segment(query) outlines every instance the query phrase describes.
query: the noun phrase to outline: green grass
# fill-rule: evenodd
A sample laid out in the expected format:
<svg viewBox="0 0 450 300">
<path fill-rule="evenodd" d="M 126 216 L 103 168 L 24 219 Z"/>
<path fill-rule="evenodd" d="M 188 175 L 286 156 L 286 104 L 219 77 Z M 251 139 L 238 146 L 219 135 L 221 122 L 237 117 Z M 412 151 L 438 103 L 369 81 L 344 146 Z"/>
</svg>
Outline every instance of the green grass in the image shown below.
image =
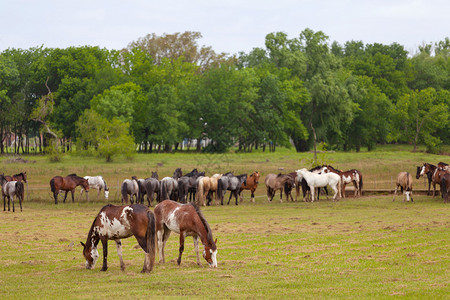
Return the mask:
<svg viewBox="0 0 450 300">
<path fill-rule="evenodd" d="M 117 182 L 134 175 L 145 177 L 158 167 L 159 178 L 172 174 L 176 166 L 188 171 L 195 167 L 208 173 L 232 170 L 236 173 L 247 173 L 256 169 L 263 173 L 262 178 L 268 173 L 287 172 L 305 166 L 311 157 L 310 153 L 297 154 L 291 150 L 280 149 L 273 153 L 211 155 L 185 154 L 138 155 L 133 162 L 119 161 L 108 164 L 93 158 L 66 156 L 61 163 L 50 163 L 43 157 L 23 157 L 37 163 L 15 164 L 0 163 L 1 173 L 11 174 L 26 170 L 29 175 L 29 200 L 25 202 L 23 212 L 0 212 L 0 299 L 95 298 L 182 298 L 305 298 L 309 299 L 326 298 L 388 298 L 399 296 L 403 298 L 445 299 L 449 296 L 450 244 L 450 206 L 444 204 L 440 198 L 417 195 L 412 203 L 403 202 L 400 196 L 392 203 L 392 196 L 367 196 L 360 198 L 347 198 L 337 202 L 323 200 L 313 203 L 297 202 L 281 203 L 277 201 L 267 204 L 263 182 L 258 189 L 256 203 L 248 203 L 249 194 L 245 191 L 245 201 L 239 205 L 204 207 L 203 211 L 218 241 L 218 269 L 197 266 L 191 238 L 187 238 L 181 266 L 177 266 L 178 236 L 172 233 L 166 248 L 166 265 L 157 265 L 150 275 L 140 273 L 145 259 L 134 238 L 123 240 L 123 255 L 127 269 L 121 272 L 114 243 L 109 242 L 108 272 L 100 272 L 101 260 L 93 270 L 85 270 L 80 241 L 85 242 L 88 231 L 94 217 L 106 201 L 91 193 L 89 204 L 77 194 L 76 202 L 54 205 L 49 194 L 48 182 L 53 175 L 65 175 L 75 172 L 84 175 L 102 174 L 114 189 Z M 352 153 L 326 153 L 325 159 L 341 169 L 358 168 L 364 173 L 366 188 L 376 178 L 380 184 L 389 185 L 390 177 L 403 170 L 415 173 L 415 167 L 426 161 L 431 162 L 448 161 L 448 157 L 386 148 L 372 152 Z M 119 204 L 119 199 L 112 194 L 111 203 Z M 413 179 L 417 186 L 424 183 L 420 180 Z"/>
</svg>

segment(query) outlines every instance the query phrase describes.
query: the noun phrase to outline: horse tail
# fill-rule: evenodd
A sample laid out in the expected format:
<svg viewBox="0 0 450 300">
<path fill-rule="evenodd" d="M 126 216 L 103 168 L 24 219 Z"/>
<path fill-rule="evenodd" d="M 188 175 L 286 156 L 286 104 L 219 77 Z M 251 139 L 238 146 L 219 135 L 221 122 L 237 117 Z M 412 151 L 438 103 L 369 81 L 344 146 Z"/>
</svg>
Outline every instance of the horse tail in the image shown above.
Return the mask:
<svg viewBox="0 0 450 300">
<path fill-rule="evenodd" d="M 445 176 L 443 176 L 441 180 L 440 186 L 441 190 L 441 196 L 445 201 L 447 194 L 447 190 Z"/>
<path fill-rule="evenodd" d="M 148 217 L 148 225 L 146 235 L 147 247 L 146 251 L 149 255 L 150 257 L 149 267 L 149 271 L 152 271 L 154 264 L 155 260 L 156 248 L 156 222 L 154 213 L 148 209 L 147 213 Z"/>
<path fill-rule="evenodd" d="M 162 201 L 168 199 L 167 196 L 167 192 L 166 181 L 161 181 L 161 188 L 160 186 L 161 191 L 160 200 Z"/>
<path fill-rule="evenodd" d="M 23 201 L 24 195 L 24 186 L 23 182 L 19 181 L 17 181 L 15 186 L 16 190 L 16 195 L 18 195 Z"/>
<path fill-rule="evenodd" d="M 200 179 L 198 183 L 197 191 L 197 195 L 198 203 L 199 205 L 203 205 L 204 201 L 203 199 L 204 191 L 204 183 L 203 179 Z"/>
<path fill-rule="evenodd" d="M 222 200 L 223 197 L 222 192 L 224 187 L 223 185 L 223 181 L 224 180 L 220 179 L 218 181 L 217 191 L 217 195 L 218 195 L 220 200 Z"/>
<path fill-rule="evenodd" d="M 53 194 L 56 192 L 56 189 L 54 181 L 55 181 L 53 177 L 50 181 L 51 190 Z"/>
<path fill-rule="evenodd" d="M 128 199 L 127 184 L 126 182 L 123 182 L 121 188 L 122 200 L 122 204 L 124 201 L 124 199 L 126 203 L 128 203 Z"/>
<path fill-rule="evenodd" d="M 359 188 L 360 196 L 362 195 L 363 183 L 363 178 L 361 174 L 359 174 L 360 179 L 359 184 Z"/>
</svg>

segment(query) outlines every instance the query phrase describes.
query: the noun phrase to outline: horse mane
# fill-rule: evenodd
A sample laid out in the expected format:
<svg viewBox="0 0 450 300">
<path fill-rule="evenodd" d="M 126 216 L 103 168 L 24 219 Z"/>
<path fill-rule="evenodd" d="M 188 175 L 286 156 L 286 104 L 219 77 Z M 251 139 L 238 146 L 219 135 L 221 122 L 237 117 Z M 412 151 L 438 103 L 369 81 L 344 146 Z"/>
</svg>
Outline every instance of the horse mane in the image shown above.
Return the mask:
<svg viewBox="0 0 450 300">
<path fill-rule="evenodd" d="M 442 165 L 447 166 L 448 164 L 443 162 L 439 162 L 438 165 Z"/>
<path fill-rule="evenodd" d="M 73 177 L 79 180 L 86 180 L 84 178 L 79 176 L 74 173 L 72 174 L 66 175 L 69 177 Z"/>
<path fill-rule="evenodd" d="M 202 222 L 207 232 L 207 239 L 211 244 L 211 248 L 214 252 L 217 248 L 215 242 L 214 242 L 211 229 L 208 223 L 204 217 L 203 214 L 199 208 L 195 203 L 191 202 L 191 203 L 187 204 L 193 206 L 195 210 Z"/>
<path fill-rule="evenodd" d="M 78 177 L 76 173 L 73 173 L 68 175 L 66 176 L 77 176 Z"/>
<path fill-rule="evenodd" d="M 321 169 L 323 166 L 317 166 L 309 170 L 310 172 L 314 172 L 313 171 Z"/>
<path fill-rule="evenodd" d="M 280 173 L 276 176 L 279 177 L 281 176 L 285 174 Z"/>
</svg>

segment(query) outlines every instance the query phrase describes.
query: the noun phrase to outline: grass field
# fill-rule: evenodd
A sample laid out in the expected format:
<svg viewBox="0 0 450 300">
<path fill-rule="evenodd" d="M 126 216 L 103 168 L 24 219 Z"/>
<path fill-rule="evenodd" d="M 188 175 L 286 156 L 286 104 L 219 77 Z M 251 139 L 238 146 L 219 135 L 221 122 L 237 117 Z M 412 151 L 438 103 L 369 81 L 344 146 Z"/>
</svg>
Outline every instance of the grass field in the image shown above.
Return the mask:
<svg viewBox="0 0 450 300">
<path fill-rule="evenodd" d="M 258 186 L 256 203 L 248 203 L 249 193 L 245 193 L 246 200 L 238 206 L 232 205 L 206 207 L 202 209 L 218 241 L 218 269 L 200 268 L 196 265 L 192 239 L 187 238 L 181 266 L 177 266 L 178 236 L 172 233 L 166 246 L 166 265 L 157 264 L 151 275 L 139 273 L 145 257 L 133 237 L 123 241 L 123 254 L 127 269 L 121 272 L 114 242 L 109 245 L 108 272 L 100 272 L 100 260 L 94 270 L 85 270 L 80 241 L 85 242 L 89 228 L 99 209 L 108 202 L 91 192 L 91 202 L 81 199 L 77 190 L 75 203 L 67 202 L 54 205 L 50 195 L 48 182 L 52 176 L 74 173 L 81 175 L 103 175 L 112 188 L 110 203 L 119 204 L 119 199 L 114 190 L 119 182 L 134 175 L 142 178 L 157 170 L 161 178 L 172 174 L 175 167 L 181 167 L 186 172 L 195 167 L 210 174 L 232 170 L 236 173 L 248 173 L 256 169 L 264 176 L 269 173 L 287 172 L 309 166 L 312 155 L 308 153 L 298 154 L 290 150 L 281 149 L 274 153 L 231 154 L 217 155 L 179 154 L 139 155 L 131 162 L 121 160 L 108 164 L 93 158 L 68 156 L 60 163 L 50 163 L 43 157 L 22 157 L 36 162 L 24 164 L 8 163 L 9 157 L 0 157 L 0 173 L 11 174 L 26 170 L 28 175 L 28 198 L 21 213 L 4 212 L 0 213 L 0 299 L 95 298 L 119 297 L 126 298 L 257 298 L 388 298 L 392 297 L 432 299 L 448 299 L 450 278 L 450 206 L 443 204 L 442 199 L 419 195 L 415 196 L 414 203 L 403 202 L 401 196 L 393 203 L 391 195 L 341 199 L 338 203 L 324 200 L 315 203 L 266 201 L 264 184 Z M 373 186 L 391 188 L 391 180 L 400 171 L 408 171 L 415 174 L 415 167 L 424 162 L 448 161 L 448 156 L 430 155 L 422 152 L 412 153 L 401 149 L 383 148 L 373 152 L 323 154 L 318 158 L 341 169 L 358 168 L 364 173 L 365 189 Z M 415 186 L 425 187 L 423 180 L 414 179 Z"/>
</svg>

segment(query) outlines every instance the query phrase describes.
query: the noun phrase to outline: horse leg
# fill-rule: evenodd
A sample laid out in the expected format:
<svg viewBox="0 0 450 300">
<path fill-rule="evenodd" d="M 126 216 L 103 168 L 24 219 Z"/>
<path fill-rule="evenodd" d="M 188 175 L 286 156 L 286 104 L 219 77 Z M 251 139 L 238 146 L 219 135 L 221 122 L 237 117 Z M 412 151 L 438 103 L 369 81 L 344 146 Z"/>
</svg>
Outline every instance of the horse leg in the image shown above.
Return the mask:
<svg viewBox="0 0 450 300">
<path fill-rule="evenodd" d="M 159 263 L 165 263 L 165 258 L 164 251 L 165 245 L 170 235 L 171 231 L 167 228 L 165 224 L 162 224 L 162 229 L 158 230 L 157 232 L 157 236 L 159 252 L 159 256 L 160 258 Z"/>
<path fill-rule="evenodd" d="M 55 191 L 54 194 L 55 204 L 59 204 L 57 203 L 58 193 L 59 195 L 58 191 Z"/>
<path fill-rule="evenodd" d="M 395 198 L 398 190 L 398 186 L 397 184 L 394 192 L 393 201 L 395 201 Z"/>
<path fill-rule="evenodd" d="M 15 211 L 14 197 L 14 196 L 11 197 L 11 198 L 13 210 L 14 213 Z"/>
<path fill-rule="evenodd" d="M 331 186 L 332 188 L 335 193 L 333 197 L 333 201 L 337 201 L 336 200 L 338 194 L 338 190 L 337 185 L 335 186 Z"/>
<path fill-rule="evenodd" d="M 229 199 L 227 205 L 229 205 L 231 199 L 233 194 L 233 191 L 230 191 L 230 194 Z"/>
<path fill-rule="evenodd" d="M 311 202 L 314 202 L 315 198 L 315 187 L 311 187 L 310 185 L 311 200 Z"/>
<path fill-rule="evenodd" d="M 180 231 L 180 235 L 179 244 L 180 244 L 179 249 L 179 256 L 177 260 L 177 264 L 180 265 L 181 261 L 182 254 L 184 250 L 184 239 L 185 241 L 184 232 L 182 231 Z"/>
<path fill-rule="evenodd" d="M 280 203 L 284 202 L 282 200 L 283 188 L 281 188 L 280 191 Z"/>
<path fill-rule="evenodd" d="M 103 248 L 103 265 L 101 271 L 106 271 L 107 269 L 107 256 L 108 252 L 107 245 L 108 241 L 105 237 L 101 239 L 102 244 Z"/>
<path fill-rule="evenodd" d="M 254 196 L 255 189 L 251 189 L 251 202 L 255 203 L 255 194 Z"/>
<path fill-rule="evenodd" d="M 432 182 L 433 186 L 433 198 L 435 198 L 436 184 L 435 182 Z"/>
<path fill-rule="evenodd" d="M 23 200 L 22 196 L 18 196 L 19 200 L 20 208 L 22 213 L 22 202 Z"/>
<path fill-rule="evenodd" d="M 6 210 L 6 195 L 3 195 L 4 209 L 5 212 Z"/>
<path fill-rule="evenodd" d="M 117 253 L 119 257 L 120 261 L 120 266 L 122 271 L 126 270 L 125 269 L 125 265 L 122 257 L 122 246 L 120 238 L 119 240 L 115 240 L 116 243 Z"/>
<path fill-rule="evenodd" d="M 64 203 L 65 203 L 67 196 L 67 195 L 69 191 L 67 191 L 65 192 L 65 196 L 63 202 Z"/>
<path fill-rule="evenodd" d="M 199 248 L 198 241 L 198 237 L 196 236 L 193 237 L 195 251 L 196 253 L 197 264 L 198 266 L 202 266 L 200 261 Z"/>
<path fill-rule="evenodd" d="M 72 191 L 71 189 L 72 203 L 74 203 L 74 195 L 75 189 L 73 189 Z M 87 190 L 86 193 L 88 193 Z"/>
<path fill-rule="evenodd" d="M 272 202 L 272 196 L 271 198 L 272 193 L 272 189 L 269 187 L 267 187 L 267 195 L 269 203 L 271 200 Z"/>
<path fill-rule="evenodd" d="M 238 191 L 236 190 L 233 191 L 235 198 L 235 204 L 238 205 Z"/>
<path fill-rule="evenodd" d="M 240 188 L 238 195 L 239 195 L 240 201 L 241 202 L 243 202 L 243 194 L 242 193 L 243 189 Z"/>
</svg>

